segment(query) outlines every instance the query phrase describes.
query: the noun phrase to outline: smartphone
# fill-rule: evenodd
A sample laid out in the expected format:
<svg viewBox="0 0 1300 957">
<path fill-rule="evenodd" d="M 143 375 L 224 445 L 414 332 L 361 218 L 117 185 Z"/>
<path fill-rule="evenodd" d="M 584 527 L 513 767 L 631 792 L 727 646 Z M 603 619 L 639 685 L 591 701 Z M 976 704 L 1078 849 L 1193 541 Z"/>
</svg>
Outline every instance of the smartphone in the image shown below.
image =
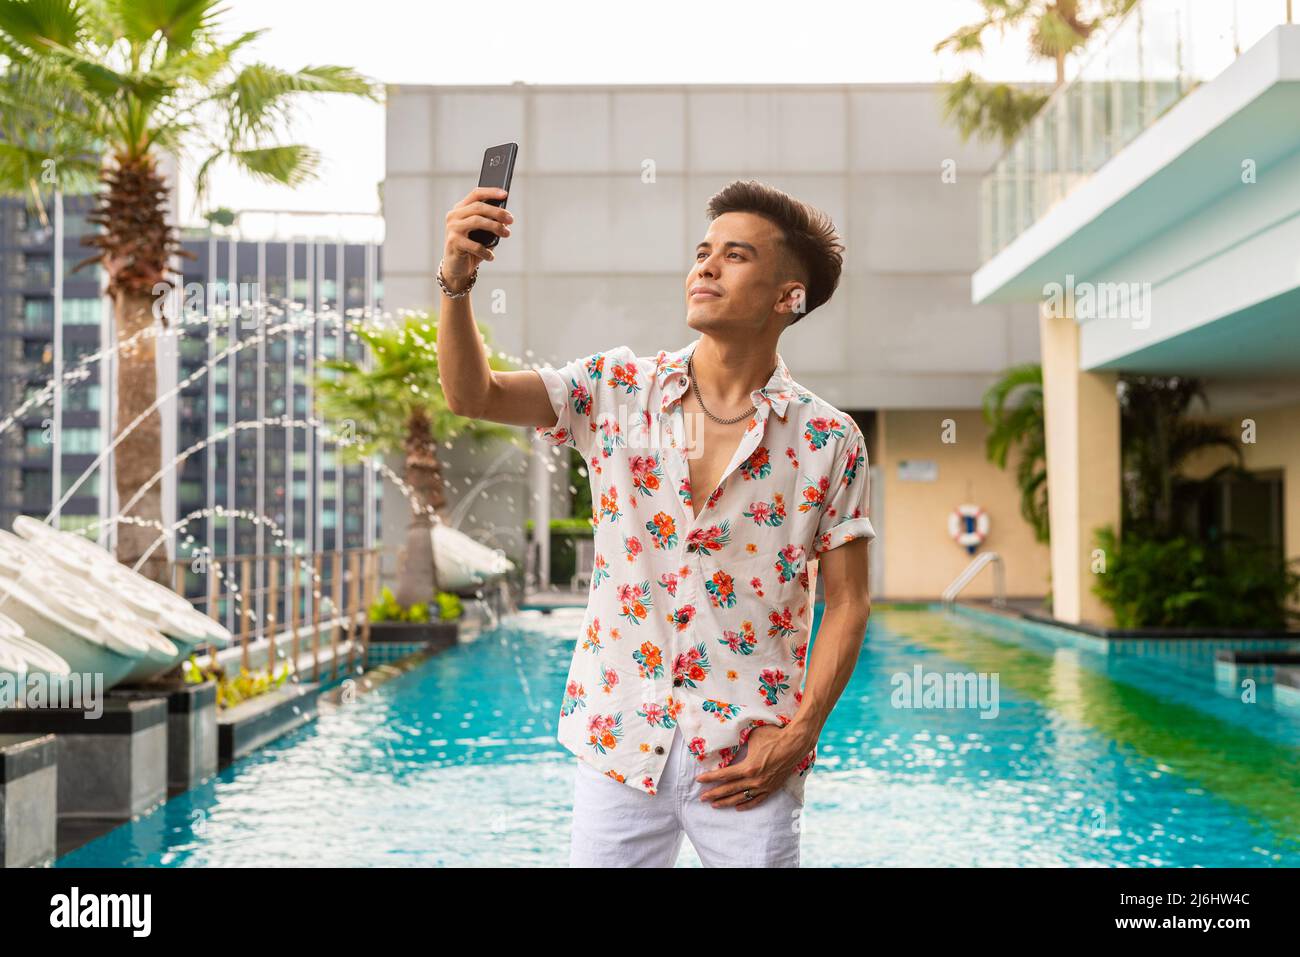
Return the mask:
<svg viewBox="0 0 1300 957">
<path fill-rule="evenodd" d="M 518 147 L 515 142 L 489 148 L 485 151 L 478 186 L 483 187 L 493 187 L 509 191 Z M 468 233 L 469 239 L 490 248 L 495 247 L 500 238 L 497 234 L 483 230 L 473 230 Z M 504 199 L 490 199 L 484 202 L 502 208 L 507 204 Z"/>
</svg>

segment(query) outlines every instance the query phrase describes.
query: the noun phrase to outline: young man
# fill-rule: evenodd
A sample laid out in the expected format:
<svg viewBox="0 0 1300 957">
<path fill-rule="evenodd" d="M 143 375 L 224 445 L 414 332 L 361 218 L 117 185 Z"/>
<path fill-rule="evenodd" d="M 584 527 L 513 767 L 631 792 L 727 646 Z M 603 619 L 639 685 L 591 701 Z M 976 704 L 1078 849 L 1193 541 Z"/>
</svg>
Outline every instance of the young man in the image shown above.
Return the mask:
<svg viewBox="0 0 1300 957">
<path fill-rule="evenodd" d="M 706 866 L 799 866 L 799 819 L 819 733 L 857 663 L 870 609 L 868 586 L 869 497 L 865 439 L 852 419 L 797 384 L 776 349 L 780 334 L 829 299 L 839 279 L 843 248 L 827 216 L 773 188 L 753 181 L 729 184 L 708 203 L 709 227 L 685 279 L 686 324 L 699 335 L 683 348 L 640 357 L 624 345 L 580 358 L 559 369 L 505 372 L 489 370 L 467 297 L 480 262 L 494 255 L 467 235 L 477 228 L 508 238 L 513 215 L 483 201 L 506 195 L 500 190 L 477 188 L 447 214 L 438 345 L 443 390 L 452 410 L 461 415 L 533 427 L 542 439 L 581 450 L 591 475 L 596 557 L 588 605 L 560 708 L 558 740 L 578 757 L 570 863 L 576 866 L 670 866 L 686 833 Z M 813 651 L 807 654 L 817 567 L 825 583 L 825 609 Z"/>
</svg>

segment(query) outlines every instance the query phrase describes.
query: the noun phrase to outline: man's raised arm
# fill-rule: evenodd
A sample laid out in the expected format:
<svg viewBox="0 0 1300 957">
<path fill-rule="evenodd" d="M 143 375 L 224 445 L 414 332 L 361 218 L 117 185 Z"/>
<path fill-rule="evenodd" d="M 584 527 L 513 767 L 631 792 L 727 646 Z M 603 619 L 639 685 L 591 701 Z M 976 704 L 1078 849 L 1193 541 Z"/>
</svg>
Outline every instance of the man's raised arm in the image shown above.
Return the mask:
<svg viewBox="0 0 1300 957">
<path fill-rule="evenodd" d="M 489 366 L 484 345 L 474 321 L 470 295 L 451 299 L 444 290 L 441 295 L 437 340 L 437 348 L 441 385 L 449 407 L 454 414 L 512 425 L 550 427 L 557 425 L 557 416 L 542 379 L 536 371 L 493 371 Z M 505 198 L 507 191 L 479 186 L 448 212 L 442 266 L 444 280 L 453 293 L 464 290 L 484 260 L 494 260 L 493 251 L 468 237 L 470 230 L 483 229 L 508 238 L 514 217 L 504 209 L 489 204 L 484 200 Z"/>
</svg>

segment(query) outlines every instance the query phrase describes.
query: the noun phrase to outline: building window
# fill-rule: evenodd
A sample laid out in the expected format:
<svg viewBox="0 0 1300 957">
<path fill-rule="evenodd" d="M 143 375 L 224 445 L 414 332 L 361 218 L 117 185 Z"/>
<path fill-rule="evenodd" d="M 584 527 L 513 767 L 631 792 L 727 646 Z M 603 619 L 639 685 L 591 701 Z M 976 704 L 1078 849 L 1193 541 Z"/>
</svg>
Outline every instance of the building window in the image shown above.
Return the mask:
<svg viewBox="0 0 1300 957">
<path fill-rule="evenodd" d="M 36 254 L 29 253 L 21 255 L 20 266 L 24 281 L 32 285 L 52 285 L 53 279 L 51 257 L 44 254 Z"/>
<path fill-rule="evenodd" d="M 25 327 L 29 330 L 43 330 L 51 325 L 53 320 L 53 300 L 48 298 L 24 298 L 23 309 Z"/>
<path fill-rule="evenodd" d="M 94 383 L 86 385 L 76 385 L 64 390 L 64 409 L 68 411 L 89 412 L 99 411 L 101 407 L 100 402 L 101 391 L 99 385 Z"/>
<path fill-rule="evenodd" d="M 62 433 L 61 447 L 63 452 L 69 454 L 94 454 L 100 450 L 100 432 L 98 428 L 65 428 Z"/>
<path fill-rule="evenodd" d="M 78 487 L 76 495 L 81 496 L 93 497 L 98 496 L 99 488 L 99 471 L 91 473 Z M 61 475 L 62 494 L 66 494 L 73 485 L 81 478 L 80 474 L 72 474 L 66 471 Z"/>
<path fill-rule="evenodd" d="M 100 228 L 98 225 L 88 222 L 87 217 L 91 213 L 91 209 L 86 211 L 64 212 L 64 235 L 69 238 L 82 236 L 99 232 Z"/>
<path fill-rule="evenodd" d="M 65 531 L 76 532 L 87 529 L 91 530 L 85 536 L 89 541 L 98 542 L 98 536 L 94 529 L 98 524 L 98 517 L 94 515 L 73 515 L 59 514 L 59 528 Z"/>
<path fill-rule="evenodd" d="M 188 362 L 201 364 L 206 362 L 208 345 L 203 339 L 192 336 L 185 336 L 181 339 L 179 351 L 182 358 Z"/>
<path fill-rule="evenodd" d="M 77 298 L 65 299 L 63 305 L 63 322 L 67 325 L 89 325 L 96 326 L 101 323 L 104 309 L 104 301 L 98 297 L 93 298 Z"/>
</svg>

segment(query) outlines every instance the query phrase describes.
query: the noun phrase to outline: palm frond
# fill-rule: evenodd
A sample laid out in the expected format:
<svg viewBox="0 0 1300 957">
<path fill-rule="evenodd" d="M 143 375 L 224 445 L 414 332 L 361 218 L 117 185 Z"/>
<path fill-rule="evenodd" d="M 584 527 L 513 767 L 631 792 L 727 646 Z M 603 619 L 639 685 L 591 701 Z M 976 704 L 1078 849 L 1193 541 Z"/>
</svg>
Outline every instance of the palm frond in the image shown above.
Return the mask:
<svg viewBox="0 0 1300 957">
<path fill-rule="evenodd" d="M 76 47 L 83 33 L 84 19 L 81 5 L 73 0 L 0 0 L 0 35 L 7 44 L 29 56 L 60 49 L 72 49 Z"/>
<path fill-rule="evenodd" d="M 231 130 L 238 139 L 261 136 L 288 119 L 292 96 L 296 94 L 348 94 L 373 98 L 377 95 L 371 81 L 352 69 L 338 66 L 312 66 L 293 73 L 264 63 L 255 63 L 242 68 L 224 90 L 222 96 L 229 105 Z"/>
<path fill-rule="evenodd" d="M 276 183 L 293 186 L 299 185 L 315 176 L 319 165 L 319 153 L 314 149 L 300 143 L 268 147 L 231 150 L 228 155 L 239 166 L 255 178 L 265 182 Z"/>
<path fill-rule="evenodd" d="M 160 37 L 165 41 L 168 55 L 189 49 L 200 35 L 212 30 L 219 12 L 217 4 L 220 0 L 109 0 L 108 6 L 113 19 L 120 27 L 121 35 L 134 44 L 144 45 Z"/>
<path fill-rule="evenodd" d="M 973 137 L 981 141 L 999 139 L 1005 145 L 1012 143 L 1023 127 L 1042 107 L 1048 98 L 1048 92 L 1037 89 L 983 81 L 975 74 L 968 71 L 963 77 L 941 89 L 941 110 L 945 120 L 956 125 L 963 140 L 968 141 Z"/>
</svg>

